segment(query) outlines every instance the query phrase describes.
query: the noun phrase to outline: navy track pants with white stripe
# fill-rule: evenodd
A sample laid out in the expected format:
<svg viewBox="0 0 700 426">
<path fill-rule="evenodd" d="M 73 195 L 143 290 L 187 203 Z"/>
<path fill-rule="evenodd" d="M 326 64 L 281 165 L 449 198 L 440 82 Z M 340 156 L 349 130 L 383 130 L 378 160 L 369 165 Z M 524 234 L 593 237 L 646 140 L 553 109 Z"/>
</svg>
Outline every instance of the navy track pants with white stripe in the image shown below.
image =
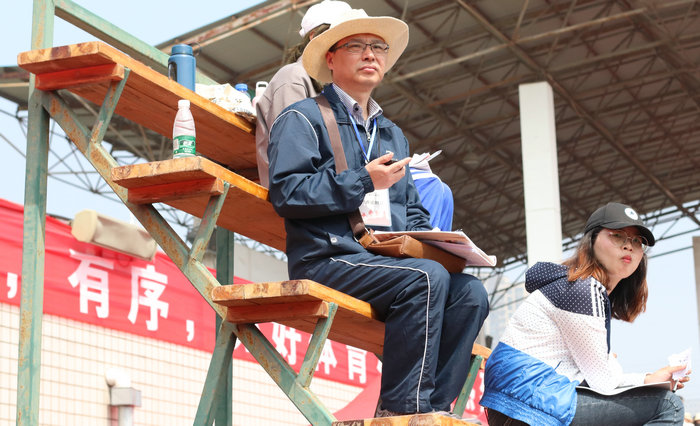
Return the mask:
<svg viewBox="0 0 700 426">
<path fill-rule="evenodd" d="M 449 410 L 451 404 L 457 396 L 467 376 L 473 343 L 488 313 L 487 293 L 482 283 L 473 275 L 448 273 L 439 263 L 425 259 L 384 257 L 368 253 L 359 253 L 325 259 L 306 266 L 305 277 L 370 303 L 385 323 L 385 335 L 380 398 L 384 409 L 400 413 L 411 413 Z"/>
</svg>

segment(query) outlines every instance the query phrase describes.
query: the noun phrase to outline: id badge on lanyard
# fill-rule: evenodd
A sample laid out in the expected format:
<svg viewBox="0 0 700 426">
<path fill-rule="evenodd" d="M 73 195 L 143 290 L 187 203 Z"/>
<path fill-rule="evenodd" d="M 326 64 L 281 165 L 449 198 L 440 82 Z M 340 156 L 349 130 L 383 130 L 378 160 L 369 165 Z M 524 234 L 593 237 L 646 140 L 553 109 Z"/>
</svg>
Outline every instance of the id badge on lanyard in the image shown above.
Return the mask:
<svg viewBox="0 0 700 426">
<path fill-rule="evenodd" d="M 359 209 L 363 220 L 367 226 L 374 226 L 391 227 L 391 217 L 389 191 L 388 189 L 382 189 L 366 194 L 363 201 Z"/>
</svg>

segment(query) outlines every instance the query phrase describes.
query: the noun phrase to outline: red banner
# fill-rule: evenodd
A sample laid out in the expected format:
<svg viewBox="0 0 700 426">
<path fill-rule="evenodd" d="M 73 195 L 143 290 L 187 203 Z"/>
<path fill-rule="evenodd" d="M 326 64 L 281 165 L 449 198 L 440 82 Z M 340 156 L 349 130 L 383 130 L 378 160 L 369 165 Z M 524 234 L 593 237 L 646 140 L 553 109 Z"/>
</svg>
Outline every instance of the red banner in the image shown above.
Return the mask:
<svg viewBox="0 0 700 426">
<path fill-rule="evenodd" d="M 215 341 L 215 313 L 182 273 L 163 252 L 158 252 L 152 262 L 145 261 L 91 244 L 77 241 L 71 234 L 69 224 L 47 216 L 44 294 L 44 312 L 62 317 L 211 352 Z M 0 199 L 0 253 L 0 303 L 20 304 L 23 210 L 22 206 Z M 375 355 L 334 342 L 327 342 L 316 375 L 327 379 L 362 386 L 369 378 L 379 375 L 378 362 Z M 299 369 L 311 335 L 281 325 L 268 323 L 258 326 L 293 368 Z M 233 357 L 254 361 L 251 355 L 239 343 Z M 236 277 L 234 283 L 249 282 Z"/>
<path fill-rule="evenodd" d="M 158 252 L 152 262 L 145 261 L 91 244 L 77 241 L 70 233 L 70 226 L 62 221 L 47 216 L 45 246 L 44 313 L 211 352 L 213 351 L 215 339 L 215 313 L 182 273 L 163 252 Z M 0 282 L 0 303 L 20 305 L 22 246 L 23 206 L 0 199 Z M 358 386 L 374 383 L 378 387 L 381 365 L 373 354 L 335 342 L 327 341 L 314 376 Z M 268 323 L 257 326 L 289 364 L 298 371 L 309 343 L 310 335 L 282 325 Z M 481 376 L 479 377 L 467 408 L 471 415 L 480 415 Z M 244 347 L 237 342 L 234 358 L 255 361 Z M 244 283 L 249 281 L 236 277 L 233 283 Z"/>
</svg>

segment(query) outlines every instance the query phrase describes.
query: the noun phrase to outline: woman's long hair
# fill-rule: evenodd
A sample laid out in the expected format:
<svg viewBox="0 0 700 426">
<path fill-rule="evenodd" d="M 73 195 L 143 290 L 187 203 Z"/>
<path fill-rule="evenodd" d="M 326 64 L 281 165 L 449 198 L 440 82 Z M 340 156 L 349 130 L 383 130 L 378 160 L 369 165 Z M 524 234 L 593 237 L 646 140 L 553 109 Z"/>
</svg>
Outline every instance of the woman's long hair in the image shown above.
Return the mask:
<svg viewBox="0 0 700 426">
<path fill-rule="evenodd" d="M 313 37 L 317 36 L 326 31 L 331 26 L 328 24 L 322 24 L 307 32 L 300 43 L 290 48 L 286 53 L 284 59 L 284 64 L 290 64 L 296 62 L 302 55 L 306 47 Z M 311 77 L 312 84 L 319 94 L 323 89 L 323 85 Z"/>
<path fill-rule="evenodd" d="M 639 266 L 629 277 L 622 279 L 609 295 L 612 317 L 623 321 L 632 322 L 640 314 L 645 311 L 648 294 L 648 290 L 646 278 L 647 264 L 647 254 L 643 253 Z M 596 239 L 602 228 L 598 227 L 584 234 L 577 247 L 574 255 L 563 263 L 568 267 L 568 280 L 573 281 L 583 278 L 593 277 L 607 287 L 609 278 L 601 263 L 596 259 L 593 248 Z"/>
</svg>

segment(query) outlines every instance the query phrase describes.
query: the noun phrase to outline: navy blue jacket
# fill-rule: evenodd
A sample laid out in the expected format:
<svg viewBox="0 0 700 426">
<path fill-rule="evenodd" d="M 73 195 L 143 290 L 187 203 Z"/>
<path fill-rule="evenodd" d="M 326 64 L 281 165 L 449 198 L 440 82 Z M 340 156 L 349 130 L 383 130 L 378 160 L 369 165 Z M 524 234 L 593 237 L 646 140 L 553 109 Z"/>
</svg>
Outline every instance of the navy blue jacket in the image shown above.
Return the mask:
<svg viewBox="0 0 700 426">
<path fill-rule="evenodd" d="M 306 99 L 293 104 L 281 112 L 271 128 L 268 152 L 270 167 L 270 199 L 277 213 L 285 219 L 290 279 L 303 278 L 306 264 L 323 258 L 361 252 L 365 250 L 353 237 L 347 217 L 348 213 L 358 209 L 367 193 L 375 190 L 367 171 L 360 147 L 346 109 L 332 88 L 326 87 L 324 93 L 328 99 L 336 119 L 349 169 L 340 174 L 336 173 L 330 140 L 315 99 Z M 392 224 L 391 228 L 376 228 L 380 230 L 431 230 L 429 213 L 424 209 L 409 172 L 389 189 Z M 394 154 L 394 160 L 409 157 L 409 145 L 401 130 L 381 114 L 377 119 L 378 129 L 370 159 L 374 159 L 390 150 Z M 362 124 L 357 124 L 362 135 Z"/>
</svg>

